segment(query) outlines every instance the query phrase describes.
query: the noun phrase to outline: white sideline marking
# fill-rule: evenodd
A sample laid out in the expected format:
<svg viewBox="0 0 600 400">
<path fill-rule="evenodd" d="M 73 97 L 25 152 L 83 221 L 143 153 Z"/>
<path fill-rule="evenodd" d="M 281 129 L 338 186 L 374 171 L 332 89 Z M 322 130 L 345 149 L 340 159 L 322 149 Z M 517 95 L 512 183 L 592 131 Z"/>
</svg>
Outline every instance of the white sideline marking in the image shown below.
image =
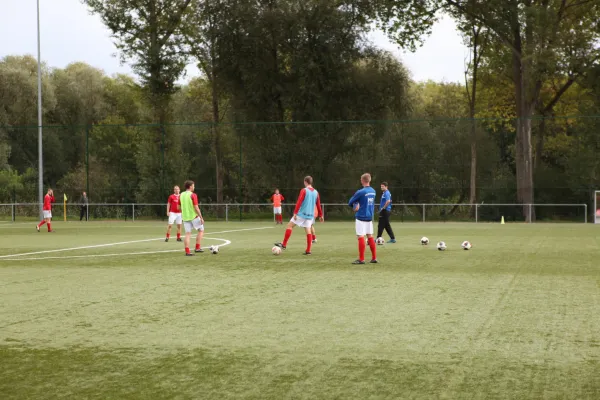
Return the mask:
<svg viewBox="0 0 600 400">
<path fill-rule="evenodd" d="M 82 250 L 94 248 L 108 247 L 113 246 L 128 244 L 147 242 L 151 241 L 164 240 L 164 237 L 161 238 L 149 239 L 131 241 L 119 242 L 96 245 L 84 246 L 69 248 L 58 249 L 41 251 L 35 252 L 21 253 L 8 255 L 4 255 L 0 256 L 0 260 L 23 256 L 43 254 L 78 250 Z M 258 230 L 271 229 L 274 227 L 262 227 L 258 228 L 249 228 L 243 229 L 214 232 L 205 233 L 205 236 L 216 234 Z"/>
<path fill-rule="evenodd" d="M 100 257 L 122 256 L 141 255 L 155 254 L 177 252 L 182 252 L 182 249 L 176 250 L 147 251 L 141 252 L 121 253 L 90 255 L 59 256 L 39 257 L 23 258 L 23 257 L 11 259 L 4 259 L 4 261 L 17 261 L 38 260 L 61 259 L 93 258 Z M 225 239 L 217 238 L 208 238 L 206 239 L 219 240 L 225 242 L 218 247 L 221 247 L 231 244 L 231 241 Z"/>
</svg>

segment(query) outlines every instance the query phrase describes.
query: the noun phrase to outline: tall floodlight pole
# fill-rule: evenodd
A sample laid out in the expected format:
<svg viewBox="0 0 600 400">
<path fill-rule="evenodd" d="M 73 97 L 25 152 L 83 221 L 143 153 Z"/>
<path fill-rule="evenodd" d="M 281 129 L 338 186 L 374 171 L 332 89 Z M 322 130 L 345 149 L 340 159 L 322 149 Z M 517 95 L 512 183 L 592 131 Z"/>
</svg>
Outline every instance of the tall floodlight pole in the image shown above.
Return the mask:
<svg viewBox="0 0 600 400">
<path fill-rule="evenodd" d="M 38 147 L 38 197 L 40 221 L 43 217 L 43 163 L 42 130 L 42 88 L 41 65 L 41 56 L 40 33 L 40 7 L 39 0 L 37 0 L 37 38 L 38 78 Z"/>
</svg>

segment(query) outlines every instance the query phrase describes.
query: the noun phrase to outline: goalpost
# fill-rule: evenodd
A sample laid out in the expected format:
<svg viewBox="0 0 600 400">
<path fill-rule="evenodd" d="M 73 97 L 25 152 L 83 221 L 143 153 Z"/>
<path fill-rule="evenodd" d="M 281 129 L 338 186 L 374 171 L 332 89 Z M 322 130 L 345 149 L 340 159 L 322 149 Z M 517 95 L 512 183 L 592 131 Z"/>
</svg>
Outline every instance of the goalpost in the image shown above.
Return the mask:
<svg viewBox="0 0 600 400">
<path fill-rule="evenodd" d="M 594 223 L 596 224 L 600 224 L 600 190 L 596 190 L 594 193 Z"/>
</svg>

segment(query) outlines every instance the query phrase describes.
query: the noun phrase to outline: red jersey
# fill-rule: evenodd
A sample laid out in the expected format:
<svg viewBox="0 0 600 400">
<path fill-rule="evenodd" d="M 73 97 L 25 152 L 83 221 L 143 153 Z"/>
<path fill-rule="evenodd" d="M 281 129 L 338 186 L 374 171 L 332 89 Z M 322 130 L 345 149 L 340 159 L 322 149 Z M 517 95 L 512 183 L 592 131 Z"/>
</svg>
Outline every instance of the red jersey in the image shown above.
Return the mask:
<svg viewBox="0 0 600 400">
<path fill-rule="evenodd" d="M 273 194 L 271 198 L 272 203 L 273 201 L 273 206 L 276 207 L 281 207 L 282 201 L 284 201 L 284 196 L 280 194 Z"/>
<path fill-rule="evenodd" d="M 179 195 L 172 194 L 168 199 L 168 203 L 170 206 L 169 211 L 175 213 L 181 213 L 181 211 Z"/>
<path fill-rule="evenodd" d="M 43 210 L 48 211 L 50 211 L 52 206 L 52 204 L 50 204 L 55 202 L 55 200 L 54 196 L 49 196 L 51 195 L 46 194 L 44 198 Z"/>
</svg>

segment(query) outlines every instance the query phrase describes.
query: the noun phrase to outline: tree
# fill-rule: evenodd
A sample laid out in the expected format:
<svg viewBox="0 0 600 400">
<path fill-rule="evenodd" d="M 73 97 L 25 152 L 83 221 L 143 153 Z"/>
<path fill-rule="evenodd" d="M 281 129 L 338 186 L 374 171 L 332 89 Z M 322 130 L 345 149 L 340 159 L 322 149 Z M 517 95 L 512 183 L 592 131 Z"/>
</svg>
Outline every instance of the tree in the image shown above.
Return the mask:
<svg viewBox="0 0 600 400">
<path fill-rule="evenodd" d="M 218 203 L 223 203 L 223 161 L 222 134 L 220 124 L 224 114 L 220 106 L 224 101 L 226 105 L 228 100 L 222 92 L 221 64 L 224 62 L 218 48 L 222 39 L 220 32 L 220 26 L 226 20 L 226 16 L 229 11 L 224 1 L 218 0 L 195 1 L 184 23 L 189 54 L 195 58 L 201 71 L 202 71 L 210 89 L 211 118 L 212 122 L 212 144 L 215 161 L 216 191 L 216 198 Z"/>
<path fill-rule="evenodd" d="M 151 103 L 154 109 L 154 121 L 162 124 L 166 122 L 168 114 L 168 103 L 170 96 L 175 90 L 175 82 L 182 74 L 186 65 L 186 54 L 181 51 L 182 40 L 181 35 L 181 20 L 192 0 L 183 0 L 174 2 L 169 0 L 126 0 L 122 1 L 104 0 L 81 0 L 95 13 L 99 15 L 103 22 L 111 31 L 117 47 L 120 50 L 122 61 L 131 60 L 133 69 L 140 77 L 150 96 Z"/>
<path fill-rule="evenodd" d="M 436 9 L 442 8 L 454 15 L 460 15 L 475 21 L 488 29 L 495 39 L 505 47 L 510 53 L 516 103 L 517 130 L 516 145 L 517 201 L 524 203 L 534 203 L 533 181 L 532 120 L 539 97 L 541 88 L 550 74 L 563 66 L 571 68 L 588 68 L 597 62 L 600 50 L 595 45 L 600 36 L 597 25 L 600 15 L 600 6 L 597 2 L 584 0 L 535 0 L 517 1 L 495 0 L 431 0 L 421 2 L 418 6 L 411 4 L 413 9 L 430 16 L 424 20 L 430 25 L 435 18 Z M 388 29 L 392 36 L 397 38 L 399 43 L 413 42 L 418 40 L 418 33 L 425 31 L 426 27 L 419 30 L 403 30 L 398 28 L 414 24 L 415 17 L 412 12 L 393 14 L 395 23 Z M 386 4 L 386 11 L 407 3 L 404 0 Z M 525 206 L 523 211 L 527 222 L 532 221 L 533 217 L 529 207 Z"/>
<path fill-rule="evenodd" d="M 471 157 L 470 186 L 469 203 L 474 204 L 477 200 L 477 122 L 475 118 L 477 110 L 477 98 L 479 78 L 479 70 L 482 60 L 483 55 L 487 48 L 488 36 L 487 30 L 479 23 L 472 18 L 457 16 L 459 22 L 458 26 L 463 35 L 463 37 L 470 50 L 469 58 L 465 68 L 465 87 L 469 104 L 469 116 L 471 124 L 470 128 L 471 144 Z"/>
</svg>

